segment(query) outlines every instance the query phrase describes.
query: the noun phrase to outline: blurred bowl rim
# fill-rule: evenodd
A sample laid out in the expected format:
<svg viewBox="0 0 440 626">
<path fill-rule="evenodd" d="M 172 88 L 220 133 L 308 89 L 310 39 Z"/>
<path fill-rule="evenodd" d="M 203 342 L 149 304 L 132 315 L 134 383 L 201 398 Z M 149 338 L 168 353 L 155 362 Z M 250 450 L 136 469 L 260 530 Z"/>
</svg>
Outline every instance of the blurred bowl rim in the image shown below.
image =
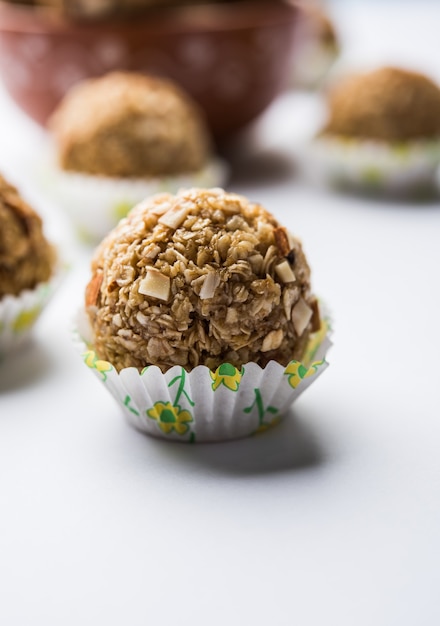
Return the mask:
<svg viewBox="0 0 440 626">
<path fill-rule="evenodd" d="M 92 18 L 88 19 L 72 18 L 58 14 L 48 7 L 36 7 L 31 5 L 17 4 L 0 0 L 0 32 L 7 32 L 33 35 L 64 32 L 77 33 L 107 31 L 119 31 L 148 30 L 150 25 L 153 31 L 163 30 L 169 33 L 184 33 L 188 32 L 211 33 L 230 31 L 248 30 L 260 26 L 270 26 L 286 20 L 294 20 L 299 10 L 292 0 L 242 0 L 221 4 L 206 3 L 181 7 L 173 7 L 153 8 L 127 16 Z"/>
</svg>

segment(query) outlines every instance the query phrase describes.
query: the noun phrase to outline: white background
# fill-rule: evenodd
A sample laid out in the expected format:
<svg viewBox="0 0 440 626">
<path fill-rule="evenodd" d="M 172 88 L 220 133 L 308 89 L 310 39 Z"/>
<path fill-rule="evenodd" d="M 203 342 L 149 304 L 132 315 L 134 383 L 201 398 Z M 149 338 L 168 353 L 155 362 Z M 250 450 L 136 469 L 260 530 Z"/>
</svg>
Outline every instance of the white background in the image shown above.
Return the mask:
<svg viewBox="0 0 440 626">
<path fill-rule="evenodd" d="M 4 93 L 0 94 L 0 169 L 21 186 L 46 219 L 47 229 L 72 262 L 72 269 L 39 324 L 32 347 L 0 365 L 0 624 L 7 626 L 140 625 L 425 626 L 439 625 L 440 484 L 439 285 L 440 257 L 440 201 L 420 205 L 368 200 L 311 187 L 287 162 L 319 121 L 320 109 L 313 97 L 285 95 L 276 102 L 258 126 L 256 154 L 240 167 L 229 187 L 262 203 L 302 239 L 313 269 L 315 291 L 326 299 L 333 312 L 336 330 L 329 369 L 300 399 L 281 426 L 256 438 L 225 444 L 188 446 L 149 439 L 126 425 L 115 402 L 82 363 L 69 341 L 70 320 L 81 302 L 91 251 L 76 245 L 61 211 L 43 200 L 33 188 L 31 163 L 38 158 L 43 138 L 40 130 L 17 111 Z M 394 61 L 425 70 L 440 79 L 439 8 L 436 3 L 337 4 L 334 11 L 346 44 L 345 65 L 359 66 Z"/>
</svg>

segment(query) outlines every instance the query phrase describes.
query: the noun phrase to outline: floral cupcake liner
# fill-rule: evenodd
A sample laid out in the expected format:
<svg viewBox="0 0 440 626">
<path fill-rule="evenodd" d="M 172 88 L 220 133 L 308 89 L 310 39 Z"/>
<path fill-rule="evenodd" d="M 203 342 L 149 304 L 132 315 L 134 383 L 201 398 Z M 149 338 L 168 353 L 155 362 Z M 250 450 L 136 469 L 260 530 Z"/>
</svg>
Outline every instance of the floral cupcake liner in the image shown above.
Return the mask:
<svg viewBox="0 0 440 626">
<path fill-rule="evenodd" d="M 60 278 L 61 270 L 57 269 L 53 276 L 49 281 L 38 284 L 33 290 L 25 290 L 17 296 L 7 295 L 0 300 L 0 361 L 9 353 L 22 347 L 29 339 L 32 333 L 33 328 L 41 313 L 53 294 L 59 282 Z"/>
<path fill-rule="evenodd" d="M 337 187 L 362 190 L 373 193 L 423 195 L 432 193 L 435 185 L 435 175 L 440 162 L 440 140 L 422 140 L 390 144 L 378 141 L 326 136 L 317 138 L 313 143 L 310 154 L 314 175 Z"/>
<path fill-rule="evenodd" d="M 228 363 L 221 364 L 215 372 L 204 366 L 198 366 L 190 372 L 179 366 L 174 366 L 164 374 L 157 366 L 148 366 L 140 374 L 136 368 L 126 368 L 118 372 L 109 362 L 99 359 L 85 338 L 89 332 L 83 311 L 78 318 L 78 328 L 74 333 L 75 343 L 86 365 L 92 370 L 118 402 L 127 421 L 136 428 L 152 436 L 174 441 L 191 442 L 224 441 L 249 436 L 263 431 L 277 424 L 292 403 L 327 367 L 325 356 L 331 344 L 329 320 L 325 318 L 319 331 L 311 336 L 302 362 L 292 361 L 285 367 L 273 361 L 264 368 L 251 362 L 238 369 Z"/>
<path fill-rule="evenodd" d="M 175 193 L 180 187 L 210 187 L 221 186 L 226 182 L 227 168 L 224 162 L 219 159 L 214 159 L 198 172 L 147 179 L 131 178 L 110 178 L 62 171 L 53 164 L 42 174 L 43 184 L 47 191 L 66 211 L 77 230 L 78 236 L 84 241 L 92 244 L 101 240 L 128 212 L 131 208 L 146 197 L 159 192 Z"/>
</svg>

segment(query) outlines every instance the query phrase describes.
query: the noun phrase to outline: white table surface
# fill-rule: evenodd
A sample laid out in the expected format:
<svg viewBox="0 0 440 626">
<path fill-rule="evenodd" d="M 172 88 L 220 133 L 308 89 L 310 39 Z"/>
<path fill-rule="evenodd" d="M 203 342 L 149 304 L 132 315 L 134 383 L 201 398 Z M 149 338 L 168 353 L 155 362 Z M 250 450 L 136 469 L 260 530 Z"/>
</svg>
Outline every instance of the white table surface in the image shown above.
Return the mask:
<svg viewBox="0 0 440 626">
<path fill-rule="evenodd" d="M 0 624 L 6 626 L 147 625 L 402 626 L 434 626 L 440 623 L 439 581 L 440 573 L 440 337 L 438 319 L 440 304 L 440 202 L 406 205 L 345 196 L 311 186 L 278 158 L 271 167 L 267 154 L 283 153 L 288 158 L 317 123 L 319 108 L 310 97 L 289 95 L 279 99 L 259 124 L 259 153 L 236 177 L 231 187 L 262 203 L 302 238 L 313 269 L 314 290 L 325 298 L 333 311 L 336 331 L 328 370 L 300 399 L 281 426 L 257 438 L 225 444 L 190 446 L 161 442 L 142 435 L 126 425 L 115 402 L 82 363 L 69 341 L 69 325 L 87 282 L 90 251 L 75 244 L 63 215 L 34 190 L 29 165 L 39 154 L 42 132 L 18 112 L 4 93 L 0 94 L 0 169 L 18 183 L 45 217 L 49 235 L 60 243 L 74 265 L 37 328 L 33 346 L 0 366 Z M 346 64 L 367 64 L 400 60 L 440 76 L 438 33 L 440 8 L 433 3 L 393 3 L 393 9 L 375 2 L 334 7 L 347 43 Z"/>
</svg>

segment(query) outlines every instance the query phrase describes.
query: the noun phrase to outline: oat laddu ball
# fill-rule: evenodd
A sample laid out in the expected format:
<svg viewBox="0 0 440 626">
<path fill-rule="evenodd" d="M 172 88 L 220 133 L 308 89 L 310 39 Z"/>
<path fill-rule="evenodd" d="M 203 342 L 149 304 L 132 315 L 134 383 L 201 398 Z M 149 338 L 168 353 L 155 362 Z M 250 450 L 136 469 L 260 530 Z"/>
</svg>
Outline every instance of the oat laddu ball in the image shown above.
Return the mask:
<svg viewBox="0 0 440 626">
<path fill-rule="evenodd" d="M 27 289 L 33 289 L 36 285 L 49 279 L 52 273 L 55 255 L 54 250 L 43 235 L 41 219 L 27 203 L 20 196 L 16 188 L 11 185 L 0 175 L 0 299 L 7 295 L 17 295 Z"/>
<path fill-rule="evenodd" d="M 329 97 L 330 118 L 322 134 L 382 140 L 388 142 L 435 138 L 440 135 L 440 90 L 437 85 L 424 75 L 418 73 L 390 67 L 385 67 L 369 73 L 351 76 L 334 88 Z"/>
<path fill-rule="evenodd" d="M 66 96 L 52 118 L 50 124 L 57 145 L 60 167 L 65 170 L 94 175 L 143 178 L 197 171 L 205 165 L 211 153 L 209 134 L 199 108 L 183 91 L 170 81 L 150 76 L 125 72 L 113 72 L 101 78 L 88 80 L 72 88 Z"/>
<path fill-rule="evenodd" d="M 241 196 L 218 189 L 189 189 L 175 195 L 159 194 L 138 205 L 103 241 L 97 250 L 92 265 L 92 278 L 86 290 L 86 308 L 93 332 L 92 343 L 99 357 L 109 361 L 119 370 L 131 366 L 141 369 L 148 365 L 158 365 L 163 372 L 176 364 L 189 370 L 202 363 L 213 370 L 226 361 L 238 368 L 251 360 L 264 367 L 272 359 L 286 366 L 292 359 L 301 359 L 310 333 L 320 325 L 316 298 L 310 293 L 310 271 L 299 241 L 289 235 L 267 210 Z"/>
</svg>

